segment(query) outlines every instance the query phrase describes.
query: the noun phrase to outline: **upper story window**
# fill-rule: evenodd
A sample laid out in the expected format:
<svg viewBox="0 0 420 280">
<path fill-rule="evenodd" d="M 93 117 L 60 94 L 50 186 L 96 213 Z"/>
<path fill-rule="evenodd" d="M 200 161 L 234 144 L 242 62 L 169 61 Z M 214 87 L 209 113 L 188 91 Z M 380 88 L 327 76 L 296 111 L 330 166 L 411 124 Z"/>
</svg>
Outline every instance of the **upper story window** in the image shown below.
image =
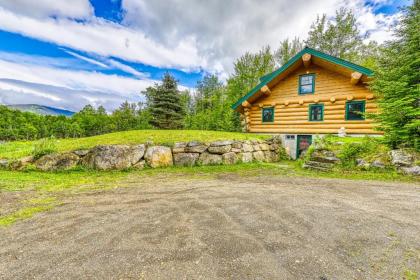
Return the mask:
<svg viewBox="0 0 420 280">
<path fill-rule="evenodd" d="M 314 93 L 315 85 L 315 74 L 307 74 L 299 76 L 299 94 L 310 94 Z"/>
<path fill-rule="evenodd" d="M 346 103 L 346 120 L 365 120 L 364 111 L 365 113 L 365 101 L 350 101 Z"/>
<path fill-rule="evenodd" d="M 312 104 L 310 105 L 309 106 L 309 121 L 323 121 L 324 113 L 324 105 L 322 104 Z"/>
<path fill-rule="evenodd" d="M 262 122 L 274 122 L 274 107 L 271 107 L 267 108 L 263 108 L 262 111 Z"/>
</svg>

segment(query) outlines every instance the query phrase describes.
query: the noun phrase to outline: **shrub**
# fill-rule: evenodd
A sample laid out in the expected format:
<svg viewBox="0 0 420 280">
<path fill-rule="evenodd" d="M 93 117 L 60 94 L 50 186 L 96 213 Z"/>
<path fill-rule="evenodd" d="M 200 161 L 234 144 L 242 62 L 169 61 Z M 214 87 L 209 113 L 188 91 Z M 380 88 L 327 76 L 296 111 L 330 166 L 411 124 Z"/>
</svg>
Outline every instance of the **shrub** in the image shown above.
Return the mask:
<svg viewBox="0 0 420 280">
<path fill-rule="evenodd" d="M 32 154 L 36 160 L 37 159 L 45 155 L 50 154 L 57 152 L 57 144 L 55 138 L 51 137 L 52 138 L 45 138 L 38 141 L 34 144 L 34 147 L 32 153 Z"/>
<path fill-rule="evenodd" d="M 359 142 L 349 142 L 343 144 L 338 156 L 341 160 L 343 167 L 352 167 L 356 165 L 356 159 L 361 158 L 370 159 L 373 157 L 377 157 L 382 152 L 386 153 L 386 151 L 383 151 L 383 145 L 380 140 L 375 139 L 370 137 L 365 137 Z"/>
</svg>

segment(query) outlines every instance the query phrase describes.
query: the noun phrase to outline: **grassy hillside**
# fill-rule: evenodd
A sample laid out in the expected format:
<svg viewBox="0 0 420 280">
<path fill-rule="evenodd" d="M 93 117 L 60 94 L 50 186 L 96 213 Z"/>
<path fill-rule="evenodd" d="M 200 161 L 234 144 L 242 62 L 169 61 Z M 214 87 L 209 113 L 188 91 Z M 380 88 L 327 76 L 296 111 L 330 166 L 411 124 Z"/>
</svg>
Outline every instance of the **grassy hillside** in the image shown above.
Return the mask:
<svg viewBox="0 0 420 280">
<path fill-rule="evenodd" d="M 269 138 L 271 136 L 253 134 L 228 132 L 212 131 L 186 130 L 137 130 L 135 131 L 129 131 L 113 133 L 91 137 L 68 139 L 62 139 L 56 140 L 57 151 L 69 151 L 77 149 L 86 149 L 97 145 L 114 144 L 129 144 L 144 143 L 147 141 L 151 141 L 156 144 L 165 144 L 169 145 L 178 142 L 197 140 L 198 141 L 207 142 L 219 140 L 236 140 L 259 139 Z M 40 141 L 17 141 L 15 142 L 9 142 L 4 144 L 0 144 L 0 158 L 13 159 L 31 155 L 35 145 Z"/>
</svg>

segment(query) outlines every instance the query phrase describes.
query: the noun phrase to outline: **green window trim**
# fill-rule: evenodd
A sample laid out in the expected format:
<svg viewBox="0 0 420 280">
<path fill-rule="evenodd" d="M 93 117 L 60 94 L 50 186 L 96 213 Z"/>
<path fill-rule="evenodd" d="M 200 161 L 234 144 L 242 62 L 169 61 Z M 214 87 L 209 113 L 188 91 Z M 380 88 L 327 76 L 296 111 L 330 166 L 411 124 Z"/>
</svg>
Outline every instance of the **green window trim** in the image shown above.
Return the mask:
<svg viewBox="0 0 420 280">
<path fill-rule="evenodd" d="M 353 121 L 351 120 L 357 121 L 361 121 L 365 120 L 365 116 L 364 115 L 365 111 L 366 103 L 365 101 L 348 101 L 346 102 L 345 119 L 347 121 Z M 361 110 L 360 112 L 363 113 L 359 116 L 361 117 L 353 117 L 349 114 L 350 112 L 349 108 L 351 104 L 352 105 L 357 105 L 355 104 L 360 104 L 362 105 Z"/>
<path fill-rule="evenodd" d="M 298 91 L 298 93 L 299 95 L 314 94 L 315 90 L 315 74 L 313 73 L 309 73 L 311 74 L 304 74 L 299 76 Z M 302 86 L 305 86 L 301 84 L 303 76 L 304 77 L 308 77 L 306 76 L 311 76 L 312 78 L 312 87 L 311 92 L 302 92 Z M 311 85 L 309 84 L 304 84 L 307 85 Z"/>
<path fill-rule="evenodd" d="M 274 121 L 274 107 L 264 107 L 266 108 L 262 108 L 262 123 L 273 123 Z M 271 113 L 271 118 L 269 120 L 265 120 L 264 115 L 266 111 L 270 111 Z"/>
<path fill-rule="evenodd" d="M 324 121 L 324 104 L 311 104 L 309 105 L 308 114 L 308 120 L 310 121 L 317 122 Z M 312 117 L 312 109 L 315 108 L 316 108 L 319 107 L 321 108 L 321 119 L 319 120 L 314 120 Z"/>
</svg>

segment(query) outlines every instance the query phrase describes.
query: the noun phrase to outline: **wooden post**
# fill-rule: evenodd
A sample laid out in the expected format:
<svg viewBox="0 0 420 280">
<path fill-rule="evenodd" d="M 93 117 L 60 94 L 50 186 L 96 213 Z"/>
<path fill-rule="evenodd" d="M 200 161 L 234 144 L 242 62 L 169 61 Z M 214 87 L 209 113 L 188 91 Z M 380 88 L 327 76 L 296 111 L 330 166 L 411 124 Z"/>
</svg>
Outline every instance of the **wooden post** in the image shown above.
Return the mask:
<svg viewBox="0 0 420 280">
<path fill-rule="evenodd" d="M 352 85 L 356 85 L 359 81 L 361 79 L 362 75 L 360 72 L 353 72 L 351 75 L 351 79 L 350 81 Z"/>
<path fill-rule="evenodd" d="M 307 53 L 306 53 L 302 55 L 302 58 L 305 68 L 308 68 L 310 66 L 311 62 L 311 54 Z"/>
<path fill-rule="evenodd" d="M 261 88 L 261 92 L 265 95 L 267 96 L 271 94 L 271 91 L 267 85 L 265 85 Z"/>
</svg>

